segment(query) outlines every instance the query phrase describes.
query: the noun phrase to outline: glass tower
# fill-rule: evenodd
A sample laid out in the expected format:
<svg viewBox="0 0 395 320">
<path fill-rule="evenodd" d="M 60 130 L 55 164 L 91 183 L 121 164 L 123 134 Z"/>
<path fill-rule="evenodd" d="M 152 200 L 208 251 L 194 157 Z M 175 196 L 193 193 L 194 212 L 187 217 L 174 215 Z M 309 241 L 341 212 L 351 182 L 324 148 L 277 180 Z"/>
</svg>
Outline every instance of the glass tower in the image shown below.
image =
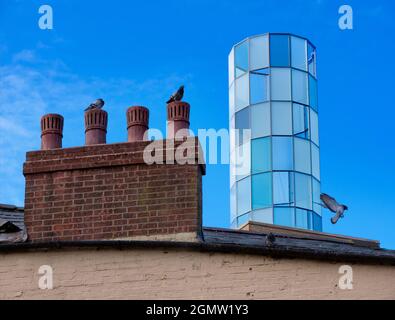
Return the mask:
<svg viewBox="0 0 395 320">
<path fill-rule="evenodd" d="M 322 231 L 322 222 L 320 200 L 320 174 L 316 54 L 316 49 L 312 43 L 304 38 L 289 34 L 271 33 L 248 38 L 233 47 L 229 56 L 229 82 L 230 128 L 235 129 L 235 134 L 231 134 L 231 224 L 233 228 L 238 228 L 249 221 L 253 221 L 312 230 Z"/>
</svg>

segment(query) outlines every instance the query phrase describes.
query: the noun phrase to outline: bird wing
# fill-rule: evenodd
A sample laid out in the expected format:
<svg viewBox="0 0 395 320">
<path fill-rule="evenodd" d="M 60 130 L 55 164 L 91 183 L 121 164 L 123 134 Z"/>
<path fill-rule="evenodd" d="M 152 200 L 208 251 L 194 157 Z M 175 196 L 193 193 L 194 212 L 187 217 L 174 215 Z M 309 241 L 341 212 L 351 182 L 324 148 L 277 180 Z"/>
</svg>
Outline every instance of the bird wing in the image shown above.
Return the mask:
<svg viewBox="0 0 395 320">
<path fill-rule="evenodd" d="M 335 213 L 337 212 L 339 205 L 337 201 L 333 198 L 326 194 L 322 194 L 320 198 L 321 200 L 329 210 Z"/>
</svg>

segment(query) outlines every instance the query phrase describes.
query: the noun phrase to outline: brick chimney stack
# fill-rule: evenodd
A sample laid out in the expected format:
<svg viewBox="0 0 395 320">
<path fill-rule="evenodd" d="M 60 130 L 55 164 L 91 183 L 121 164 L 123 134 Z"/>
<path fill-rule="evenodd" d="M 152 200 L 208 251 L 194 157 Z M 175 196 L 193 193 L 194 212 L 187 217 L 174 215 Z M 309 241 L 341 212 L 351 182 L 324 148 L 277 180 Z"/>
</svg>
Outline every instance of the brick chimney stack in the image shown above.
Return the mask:
<svg viewBox="0 0 395 320">
<path fill-rule="evenodd" d="M 57 114 L 49 114 L 42 117 L 41 122 L 41 149 L 44 150 L 58 149 L 62 148 L 63 129 L 64 123 L 64 119 L 61 115 Z"/>
<path fill-rule="evenodd" d="M 190 106 L 188 103 L 180 101 L 176 101 L 168 104 L 167 109 L 167 138 L 170 139 L 181 138 L 190 136 L 189 135 L 190 121 L 189 122 L 190 114 Z"/>
<path fill-rule="evenodd" d="M 144 136 L 149 127 L 149 111 L 147 108 L 140 106 L 136 106 L 128 109 L 127 112 L 127 122 L 128 138 L 128 142 L 145 141 Z"/>
<path fill-rule="evenodd" d="M 106 144 L 106 139 L 108 119 L 108 114 L 106 111 L 98 109 L 92 109 L 85 112 L 85 145 L 88 146 L 93 145 Z"/>
</svg>

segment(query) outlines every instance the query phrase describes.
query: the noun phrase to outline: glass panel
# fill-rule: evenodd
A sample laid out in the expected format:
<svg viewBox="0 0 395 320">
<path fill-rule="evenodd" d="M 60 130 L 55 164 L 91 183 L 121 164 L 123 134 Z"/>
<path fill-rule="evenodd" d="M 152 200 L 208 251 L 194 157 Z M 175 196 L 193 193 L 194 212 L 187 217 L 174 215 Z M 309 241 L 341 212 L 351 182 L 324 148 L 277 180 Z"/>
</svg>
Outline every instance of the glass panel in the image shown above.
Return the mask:
<svg viewBox="0 0 395 320">
<path fill-rule="evenodd" d="M 271 170 L 271 138 L 262 138 L 253 140 L 252 141 L 252 157 L 251 155 L 252 161 L 252 174 L 264 172 Z"/>
<path fill-rule="evenodd" d="M 290 65 L 290 59 L 289 40 L 289 36 L 287 35 L 270 35 L 270 60 L 271 66 L 278 67 L 289 67 Z"/>
<path fill-rule="evenodd" d="M 248 74 L 245 74 L 245 75 L 237 79 L 236 80 L 236 88 L 235 107 L 236 111 L 237 111 L 249 105 L 249 78 Z"/>
<path fill-rule="evenodd" d="M 273 137 L 272 141 L 273 145 L 273 170 L 280 170 L 284 171 L 289 170 L 293 170 L 293 145 L 292 138 L 284 137 Z"/>
<path fill-rule="evenodd" d="M 294 209 L 292 208 L 275 208 L 274 211 L 274 224 L 284 226 L 290 227 L 294 227 Z"/>
<path fill-rule="evenodd" d="M 311 177 L 307 175 L 303 174 L 295 173 L 295 185 L 296 205 L 297 207 L 304 208 L 310 210 L 312 210 L 312 194 Z"/>
<path fill-rule="evenodd" d="M 319 180 L 320 180 L 320 161 L 319 148 L 313 144 L 312 145 L 312 173 L 315 178 Z"/>
<path fill-rule="evenodd" d="M 320 196 L 320 182 L 313 178 L 312 182 L 313 186 L 313 210 L 320 215 L 322 215 L 322 210 Z"/>
<path fill-rule="evenodd" d="M 236 147 L 236 180 L 240 180 L 244 178 L 248 175 L 250 175 L 251 169 L 251 145 L 250 140 L 242 145 Z"/>
<path fill-rule="evenodd" d="M 251 220 L 258 222 L 270 224 L 273 224 L 273 209 L 271 208 L 266 208 L 268 209 L 264 209 L 253 211 L 251 214 Z"/>
<path fill-rule="evenodd" d="M 271 68 L 271 94 L 272 100 L 276 100 L 291 101 L 291 73 L 290 69 L 282 68 Z"/>
<path fill-rule="evenodd" d="M 316 76 L 316 51 L 311 44 L 308 44 L 308 65 L 309 71 L 315 78 Z"/>
<path fill-rule="evenodd" d="M 308 76 L 306 72 L 296 70 L 292 70 L 292 89 L 293 99 L 296 103 L 297 102 L 305 104 L 308 104 L 308 86 L 307 84 L 308 80 Z"/>
<path fill-rule="evenodd" d="M 241 215 L 250 211 L 251 209 L 251 178 L 249 177 L 237 182 L 237 215 Z"/>
<path fill-rule="evenodd" d="M 311 155 L 310 142 L 307 140 L 296 138 L 295 139 L 294 143 L 295 145 L 295 171 L 297 171 L 302 172 L 307 174 L 311 174 Z"/>
<path fill-rule="evenodd" d="M 251 128 L 250 123 L 250 108 L 246 108 L 236 113 L 235 118 L 235 128 L 239 130 L 238 133 L 238 145 L 240 145 L 247 142 L 248 137 L 249 136 L 244 134 L 247 133 L 243 130 L 245 129 L 249 129 Z"/>
<path fill-rule="evenodd" d="M 308 211 L 300 209 L 296 209 L 296 227 L 298 228 L 309 229 L 308 218 Z"/>
<path fill-rule="evenodd" d="M 307 71 L 307 42 L 303 39 L 296 37 L 291 37 L 291 43 L 292 49 L 291 47 L 292 61 L 292 67 L 293 67 Z"/>
<path fill-rule="evenodd" d="M 232 221 L 237 218 L 236 200 L 236 185 L 233 185 L 233 187 L 231 187 L 230 194 L 230 200 L 231 217 L 231 221 Z"/>
<path fill-rule="evenodd" d="M 319 145 L 319 131 L 318 118 L 318 114 L 312 110 L 310 112 L 311 130 L 311 138 L 314 143 L 318 145 Z"/>
<path fill-rule="evenodd" d="M 285 205 L 290 206 L 293 201 L 293 185 L 292 174 L 288 172 L 273 172 L 273 195 L 274 205 L 280 205 L 284 206 Z"/>
<path fill-rule="evenodd" d="M 231 224 L 231 229 L 238 229 L 237 223 L 237 219 L 236 219 L 232 221 Z"/>
<path fill-rule="evenodd" d="M 229 92 L 229 101 L 230 111 L 230 115 L 233 115 L 235 111 L 235 88 L 233 83 L 230 87 Z"/>
<path fill-rule="evenodd" d="M 229 55 L 228 61 L 229 71 L 229 85 L 231 85 L 234 80 L 235 77 L 234 76 L 235 67 L 234 62 L 234 50 L 233 48 Z"/>
<path fill-rule="evenodd" d="M 248 40 L 247 40 L 235 48 L 235 72 L 236 78 L 242 75 L 246 72 L 248 71 L 249 60 L 248 59 L 249 54 L 248 45 Z"/>
<path fill-rule="evenodd" d="M 249 221 L 249 214 L 245 214 L 245 215 L 238 217 L 237 222 L 238 220 L 238 226 L 239 228 L 244 225 Z"/>
<path fill-rule="evenodd" d="M 322 232 L 322 218 L 316 214 L 314 213 L 312 213 L 313 221 L 313 230 L 315 231 Z"/>
<path fill-rule="evenodd" d="M 272 205 L 272 173 L 263 173 L 265 174 L 260 174 L 252 176 L 252 204 L 253 210 L 258 209 L 269 207 Z"/>
<path fill-rule="evenodd" d="M 317 111 L 318 110 L 318 106 L 317 87 L 317 81 L 311 76 L 309 76 L 309 89 L 310 105 L 313 109 Z"/>
<path fill-rule="evenodd" d="M 292 104 L 287 102 L 273 102 L 271 112 L 272 110 L 272 135 L 292 135 Z"/>
<path fill-rule="evenodd" d="M 309 139 L 309 108 L 305 106 L 303 106 L 299 104 L 293 104 L 293 134 L 298 137 L 302 138 Z"/>
<path fill-rule="evenodd" d="M 270 103 L 266 103 L 262 104 L 256 105 L 251 106 L 251 120 L 252 138 L 257 138 L 271 135 L 271 131 L 270 110 Z"/>
<path fill-rule="evenodd" d="M 252 72 L 250 75 L 250 94 L 251 104 L 255 104 L 267 101 L 269 100 L 269 93 L 270 95 L 269 86 L 269 75 L 267 75 L 259 73 Z"/>
<path fill-rule="evenodd" d="M 250 70 L 254 70 L 268 67 L 269 65 L 269 48 L 268 37 L 266 34 L 265 36 L 261 36 L 250 39 Z"/>
</svg>

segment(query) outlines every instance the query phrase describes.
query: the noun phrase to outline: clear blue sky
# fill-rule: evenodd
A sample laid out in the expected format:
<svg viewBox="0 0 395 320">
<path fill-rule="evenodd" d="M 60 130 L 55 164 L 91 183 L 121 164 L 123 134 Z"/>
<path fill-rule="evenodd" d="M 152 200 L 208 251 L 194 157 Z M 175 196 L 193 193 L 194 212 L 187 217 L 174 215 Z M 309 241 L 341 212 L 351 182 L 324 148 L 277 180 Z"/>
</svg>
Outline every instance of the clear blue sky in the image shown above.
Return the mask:
<svg viewBox="0 0 395 320">
<path fill-rule="evenodd" d="M 215 1 L 211 0 L 149 1 L 103 0 L 97 1 L 65 0 L 32 1 L 14 0 L 0 0 L 0 202 L 23 205 L 24 180 L 21 172 L 25 151 L 40 148 L 39 117 L 45 113 L 58 111 L 66 118 L 64 145 L 68 147 L 82 145 L 84 140 L 83 109 L 91 100 L 100 96 L 106 100 L 110 116 L 108 142 L 126 141 L 125 110 L 130 105 L 145 105 L 151 109 L 151 126 L 165 130 L 165 100 L 180 83 L 185 83 L 187 89 L 185 99 L 192 104 L 192 128 L 228 128 L 228 112 L 227 72 L 228 54 L 233 44 L 250 35 L 268 32 L 291 32 L 308 38 L 318 47 L 318 63 L 321 149 L 322 191 L 334 195 L 351 208 L 347 216 L 337 227 L 330 224 L 328 211 L 324 213 L 324 231 L 380 239 L 384 247 L 395 249 L 395 212 L 394 208 L 395 154 L 394 130 L 395 104 L 393 99 L 395 66 L 395 3 L 391 0 L 370 1 L 302 0 Z M 229 227 L 229 174 L 227 165 L 208 166 L 207 175 L 204 179 L 204 225 L 209 226 Z M 50 4 L 54 10 L 54 31 L 43 31 L 38 28 L 38 7 L 43 4 Z M 338 27 L 338 9 L 345 3 L 354 8 L 354 31 L 341 31 Z"/>
</svg>

